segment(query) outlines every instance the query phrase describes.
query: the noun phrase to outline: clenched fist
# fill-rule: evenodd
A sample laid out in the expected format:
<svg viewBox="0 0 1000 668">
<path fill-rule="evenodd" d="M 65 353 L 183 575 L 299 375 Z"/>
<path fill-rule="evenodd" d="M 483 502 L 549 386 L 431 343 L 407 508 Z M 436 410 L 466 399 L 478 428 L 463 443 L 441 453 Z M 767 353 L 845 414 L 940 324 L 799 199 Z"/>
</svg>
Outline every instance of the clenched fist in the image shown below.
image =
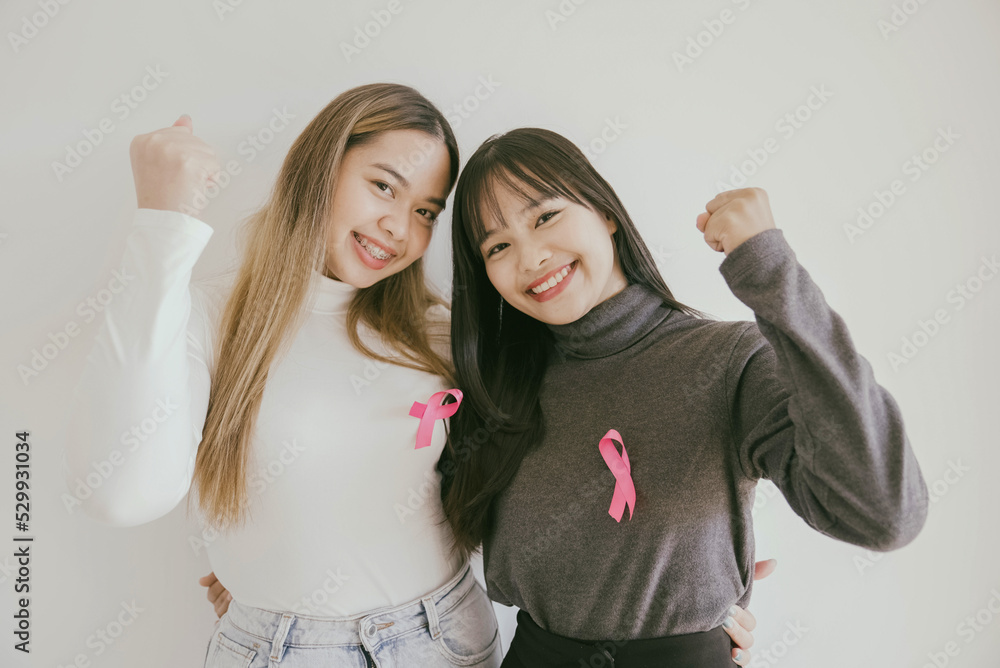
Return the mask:
<svg viewBox="0 0 1000 668">
<path fill-rule="evenodd" d="M 704 233 L 706 243 L 715 250 L 724 252 L 727 256 L 738 246 L 751 237 L 767 229 L 774 229 L 775 225 L 766 192 L 760 188 L 752 187 L 721 192 L 713 199 L 706 204 L 706 212 L 697 216 L 696 223 L 698 230 Z"/>
<path fill-rule="evenodd" d="M 130 144 L 130 155 L 135 185 L 138 208 L 146 208 L 176 211 L 196 217 L 209 201 L 204 195 L 206 186 L 220 177 L 221 165 L 214 150 L 203 140 L 194 136 L 191 118 L 184 114 L 172 126 L 136 136 Z"/>
</svg>

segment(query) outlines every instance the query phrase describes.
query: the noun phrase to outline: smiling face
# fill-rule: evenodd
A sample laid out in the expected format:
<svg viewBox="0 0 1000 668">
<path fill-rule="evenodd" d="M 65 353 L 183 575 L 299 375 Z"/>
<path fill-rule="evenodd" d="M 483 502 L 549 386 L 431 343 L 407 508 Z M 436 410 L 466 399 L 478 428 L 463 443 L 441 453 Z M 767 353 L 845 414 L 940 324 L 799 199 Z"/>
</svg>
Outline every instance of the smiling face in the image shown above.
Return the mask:
<svg viewBox="0 0 1000 668">
<path fill-rule="evenodd" d="M 388 276 L 403 270 L 424 254 L 430 241 L 435 221 L 444 208 L 450 185 L 450 158 L 445 142 L 418 130 L 393 130 L 381 133 L 369 142 L 352 147 L 344 155 L 333 194 L 332 217 L 327 228 L 325 250 L 326 275 L 359 288 L 368 287 Z"/>
<path fill-rule="evenodd" d="M 543 197 L 537 202 L 527 202 L 507 188 L 498 186 L 494 194 L 506 227 L 492 215 L 484 220 L 488 235 L 479 247 L 489 279 L 504 300 L 527 315 L 548 324 L 565 324 L 579 319 L 597 305 L 626 287 L 627 282 L 620 266 L 611 236 L 617 229 L 614 219 L 562 196 Z"/>
</svg>

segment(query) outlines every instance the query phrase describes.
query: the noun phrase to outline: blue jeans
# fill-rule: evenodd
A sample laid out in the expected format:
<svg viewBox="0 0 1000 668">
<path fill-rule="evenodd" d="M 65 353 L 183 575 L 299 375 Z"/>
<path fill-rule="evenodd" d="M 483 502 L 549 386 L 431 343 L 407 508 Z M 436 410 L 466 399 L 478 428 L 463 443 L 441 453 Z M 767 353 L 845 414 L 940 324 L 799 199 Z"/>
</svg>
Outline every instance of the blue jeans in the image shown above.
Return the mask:
<svg viewBox="0 0 1000 668">
<path fill-rule="evenodd" d="M 419 599 L 397 606 L 378 609 L 347 618 L 314 617 L 247 606 L 232 600 L 226 613 L 218 621 L 206 651 L 205 668 L 301 668 L 305 667 L 414 668 L 454 667 L 497 668 L 502 662 L 502 647 L 492 604 L 468 564 L 450 581 Z"/>
</svg>

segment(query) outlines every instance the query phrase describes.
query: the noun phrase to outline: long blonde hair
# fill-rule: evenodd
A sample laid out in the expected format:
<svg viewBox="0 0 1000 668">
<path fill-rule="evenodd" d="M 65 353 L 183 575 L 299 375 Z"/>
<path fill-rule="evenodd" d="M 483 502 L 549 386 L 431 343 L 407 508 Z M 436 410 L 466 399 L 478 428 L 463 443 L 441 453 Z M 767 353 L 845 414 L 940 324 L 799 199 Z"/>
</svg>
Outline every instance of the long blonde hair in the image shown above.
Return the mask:
<svg viewBox="0 0 1000 668">
<path fill-rule="evenodd" d="M 245 522 L 248 508 L 248 468 L 253 434 L 270 365 L 286 352 L 307 311 L 304 307 L 313 270 L 324 268 L 325 225 L 331 219 L 332 197 L 345 152 L 389 130 L 418 129 L 447 144 L 451 166 L 449 189 L 455 184 L 459 166 L 458 146 L 447 119 L 413 87 L 383 83 L 354 87 L 335 98 L 312 120 L 289 149 L 268 201 L 247 220 L 248 244 L 217 330 L 217 361 L 212 376 L 207 415 L 197 456 L 192 484 L 198 495 L 198 504 L 209 523 L 220 529 Z M 427 288 L 421 258 L 404 269 L 354 294 L 345 319 L 351 344 L 369 358 L 439 375 L 454 384 L 452 365 L 433 350 L 425 313 L 431 305 L 448 303 Z M 357 330 L 361 322 L 371 327 L 397 356 L 389 358 L 377 353 L 364 344 Z"/>
</svg>

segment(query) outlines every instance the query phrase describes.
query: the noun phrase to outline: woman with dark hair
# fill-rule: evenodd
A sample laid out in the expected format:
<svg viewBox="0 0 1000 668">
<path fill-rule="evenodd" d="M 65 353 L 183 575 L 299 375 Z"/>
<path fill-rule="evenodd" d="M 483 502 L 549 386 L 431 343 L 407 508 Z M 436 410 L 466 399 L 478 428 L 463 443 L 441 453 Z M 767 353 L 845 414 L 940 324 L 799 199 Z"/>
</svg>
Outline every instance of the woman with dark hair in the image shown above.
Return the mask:
<svg viewBox="0 0 1000 668">
<path fill-rule="evenodd" d="M 756 321 L 717 321 L 675 300 L 619 198 L 574 144 L 552 131 L 524 127 L 490 139 L 471 156 L 456 185 L 453 244 L 452 356 L 464 400 L 454 418 L 442 461 L 444 507 L 460 549 L 472 550 L 482 541 L 488 595 L 496 602 L 519 607 L 517 632 L 502 666 L 612 665 L 715 668 L 731 664 L 730 643 L 722 630 L 732 606 L 750 602 L 755 548 L 751 513 L 757 480 L 769 477 L 808 526 L 831 537 L 875 550 L 896 550 L 912 541 L 926 521 L 928 493 L 894 398 L 875 381 L 870 364 L 855 350 L 849 333 L 774 224 L 765 191 L 753 187 L 718 194 L 696 221 L 710 247 L 727 255 L 719 269 L 734 294 L 754 311 Z"/>
</svg>

